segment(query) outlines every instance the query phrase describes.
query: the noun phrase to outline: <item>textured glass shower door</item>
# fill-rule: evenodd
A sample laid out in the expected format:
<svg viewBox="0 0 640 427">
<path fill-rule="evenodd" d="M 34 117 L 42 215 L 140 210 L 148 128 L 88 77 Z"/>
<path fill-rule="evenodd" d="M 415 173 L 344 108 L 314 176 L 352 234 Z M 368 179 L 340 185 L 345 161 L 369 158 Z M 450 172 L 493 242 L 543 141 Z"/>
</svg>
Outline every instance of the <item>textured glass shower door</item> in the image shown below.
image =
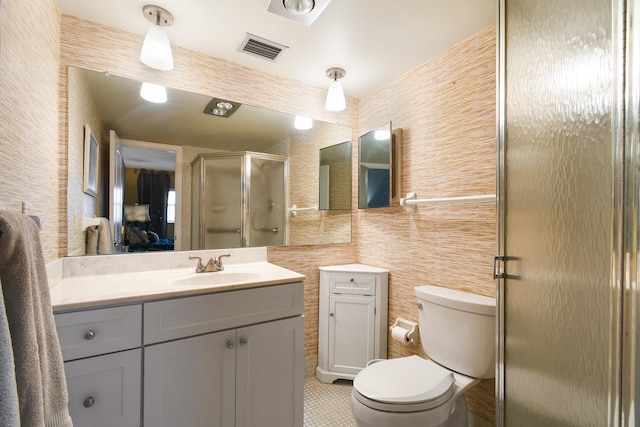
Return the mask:
<svg viewBox="0 0 640 427">
<path fill-rule="evenodd" d="M 285 245 L 287 241 L 288 164 L 287 157 L 262 153 L 244 152 L 202 154 L 197 157 L 192 164 L 192 249 L 218 249 L 229 248 Z"/>
<path fill-rule="evenodd" d="M 500 9 L 500 190 L 501 254 L 505 257 L 503 278 L 499 283 L 500 328 L 498 391 L 498 424 L 517 427 L 562 426 L 616 426 L 619 365 L 619 343 L 618 328 L 620 304 L 619 282 L 620 260 L 618 249 L 620 238 L 620 182 L 622 167 L 617 107 L 620 88 L 617 84 L 620 33 L 615 2 L 590 0 L 573 1 L 503 0 Z"/>
<path fill-rule="evenodd" d="M 250 166 L 248 220 L 247 232 L 250 246 L 278 246 L 286 244 L 286 196 L 287 192 L 286 185 L 286 163 L 280 159 L 274 159 L 267 157 L 260 157 L 256 155 L 250 155 Z"/>
</svg>

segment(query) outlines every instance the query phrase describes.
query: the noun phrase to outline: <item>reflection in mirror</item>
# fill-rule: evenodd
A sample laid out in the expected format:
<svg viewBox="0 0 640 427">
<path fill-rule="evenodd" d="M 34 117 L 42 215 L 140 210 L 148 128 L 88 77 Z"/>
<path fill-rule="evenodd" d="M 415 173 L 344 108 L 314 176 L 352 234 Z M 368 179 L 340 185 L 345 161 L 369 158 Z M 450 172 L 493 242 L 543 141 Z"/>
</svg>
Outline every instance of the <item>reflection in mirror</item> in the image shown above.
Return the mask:
<svg viewBox="0 0 640 427">
<path fill-rule="evenodd" d="M 210 249 L 285 245 L 287 241 L 287 181 L 288 159 L 284 156 L 247 152 L 230 152 L 204 155 L 199 155 L 192 164 L 193 179 L 192 216 L 192 249 Z"/>
<path fill-rule="evenodd" d="M 192 245 L 192 206 L 191 163 L 201 154 L 247 151 L 283 156 L 289 161 L 289 193 L 286 199 L 301 206 L 317 204 L 318 197 L 318 153 L 320 149 L 352 138 L 352 130 L 347 127 L 315 120 L 311 129 L 299 130 L 294 127 L 295 116 L 242 104 L 231 117 L 218 117 L 202 112 L 213 97 L 167 88 L 168 101 L 164 104 L 148 103 L 139 97 L 141 82 L 116 76 L 69 67 L 68 71 L 68 102 L 69 174 L 67 194 L 68 214 L 68 255 L 81 255 L 85 253 L 85 231 L 82 227 L 82 217 L 109 217 L 110 198 L 108 167 L 101 167 L 97 195 L 93 197 L 82 192 L 83 131 L 85 123 L 90 125 L 100 143 L 101 156 L 108 164 L 111 129 L 119 137 L 124 147 L 142 144 L 155 151 L 163 151 L 162 147 L 170 146 L 176 157 L 175 165 L 169 171 L 175 170 L 175 175 L 169 174 L 171 182 L 169 186 L 175 196 L 175 224 L 166 220 L 158 237 L 166 242 L 169 248 L 171 238 L 175 238 L 175 249 L 190 249 Z M 288 218 L 288 236 L 282 240 L 283 244 L 304 245 L 314 244 L 347 243 L 351 241 L 351 212 L 325 211 L 334 213 L 324 215 L 317 211 L 295 218 Z M 145 166 L 132 167 L 125 150 L 124 161 L 126 169 L 160 171 L 168 170 L 148 162 Z M 135 197 L 125 187 L 123 203 L 128 205 L 145 204 Z M 265 222 L 264 227 L 272 226 Z"/>
<path fill-rule="evenodd" d="M 364 208 L 387 207 L 391 205 L 392 160 L 391 145 L 391 141 L 392 135 L 391 122 L 384 126 L 360 136 L 359 141 L 359 208 Z"/>
<path fill-rule="evenodd" d="M 320 184 L 319 195 L 319 210 L 346 210 L 351 209 L 351 160 L 352 144 L 350 140 L 336 145 L 320 149 L 319 184 Z"/>
</svg>

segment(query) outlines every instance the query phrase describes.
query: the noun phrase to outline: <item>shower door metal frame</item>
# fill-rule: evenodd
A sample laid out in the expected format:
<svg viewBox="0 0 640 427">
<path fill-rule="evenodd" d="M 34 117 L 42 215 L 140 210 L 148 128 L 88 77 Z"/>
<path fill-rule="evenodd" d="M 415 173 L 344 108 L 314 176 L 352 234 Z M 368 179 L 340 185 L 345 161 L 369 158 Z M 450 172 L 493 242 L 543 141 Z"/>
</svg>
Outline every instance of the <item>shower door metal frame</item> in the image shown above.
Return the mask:
<svg viewBox="0 0 640 427">
<path fill-rule="evenodd" d="M 625 34 L 624 98 L 624 120 L 620 128 L 624 127 L 624 184 L 626 188 L 624 192 L 624 221 L 623 258 L 622 285 L 621 294 L 622 308 L 621 315 L 622 319 L 620 357 L 621 365 L 619 411 L 619 426 L 637 426 L 640 422 L 639 400 L 640 396 L 639 363 L 638 355 L 640 351 L 640 302 L 638 256 L 640 214 L 640 27 L 640 6 L 637 1 L 619 2 L 617 14 L 626 16 L 626 21 L 620 24 Z"/>
</svg>

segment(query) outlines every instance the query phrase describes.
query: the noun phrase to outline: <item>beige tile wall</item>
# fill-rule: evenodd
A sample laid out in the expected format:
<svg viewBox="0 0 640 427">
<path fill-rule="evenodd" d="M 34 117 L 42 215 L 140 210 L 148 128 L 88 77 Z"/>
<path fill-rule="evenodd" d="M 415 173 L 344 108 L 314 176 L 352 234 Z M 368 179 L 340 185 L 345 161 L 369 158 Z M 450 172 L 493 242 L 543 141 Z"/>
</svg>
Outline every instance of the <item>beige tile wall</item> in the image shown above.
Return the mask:
<svg viewBox="0 0 640 427">
<path fill-rule="evenodd" d="M 83 192 L 83 185 L 84 177 L 83 173 L 84 153 L 85 125 L 88 125 L 98 142 L 102 143 L 102 121 L 89 91 L 88 85 L 81 72 L 76 68 L 69 69 L 68 78 L 75 83 L 68 86 L 73 89 L 67 95 L 69 109 L 65 112 L 69 121 L 66 130 L 68 137 L 68 155 L 67 172 L 68 204 L 82 207 L 80 211 L 68 211 L 68 241 L 67 254 L 84 255 L 86 251 L 84 240 L 85 235 L 82 226 L 82 216 L 93 217 L 97 214 L 97 202 L 95 197 Z"/>
<path fill-rule="evenodd" d="M 66 203 L 65 191 L 59 176 L 60 166 L 58 115 L 58 79 L 60 31 L 59 4 L 58 0 L 44 0 L 36 2 L 28 2 L 17 0 L 3 0 L 1 4 L 2 9 L 0 47 L 0 207 L 20 211 L 24 202 L 26 213 L 41 216 L 44 225 L 41 234 L 45 259 L 51 262 L 60 256 L 58 245 L 60 229 L 66 228 L 66 219 L 58 207 Z"/>
<path fill-rule="evenodd" d="M 360 135 L 391 120 L 394 128 L 402 128 L 402 192 L 414 191 L 422 198 L 494 194 L 496 185 L 496 54 L 495 27 L 481 32 L 360 100 Z M 496 251 L 496 206 L 493 200 L 473 203 L 453 203 L 418 206 L 415 213 L 408 213 L 398 206 L 356 211 L 358 258 L 360 262 L 389 269 L 389 322 L 400 316 L 417 322 L 417 308 L 413 288 L 418 285 L 429 284 L 464 290 L 488 296 L 495 296 L 492 264 Z M 493 420 L 494 404 L 492 381 L 487 381 L 469 393 L 469 403 L 473 410 L 487 419 Z M 389 357 L 397 357 L 416 353 L 424 354 L 419 343 L 408 346 L 389 340 Z"/>
</svg>

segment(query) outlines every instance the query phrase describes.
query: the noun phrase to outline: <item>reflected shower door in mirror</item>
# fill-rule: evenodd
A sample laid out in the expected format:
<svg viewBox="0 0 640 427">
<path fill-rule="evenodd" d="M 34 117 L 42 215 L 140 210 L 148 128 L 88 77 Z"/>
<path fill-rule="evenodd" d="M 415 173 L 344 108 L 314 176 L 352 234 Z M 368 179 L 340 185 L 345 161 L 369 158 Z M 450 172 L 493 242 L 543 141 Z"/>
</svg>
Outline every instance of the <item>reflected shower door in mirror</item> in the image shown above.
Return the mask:
<svg viewBox="0 0 640 427">
<path fill-rule="evenodd" d="M 365 134 L 359 138 L 359 208 L 366 208 L 389 207 L 393 201 L 399 197 L 400 191 L 400 129 L 393 130 L 390 121 L 388 124 Z"/>
<path fill-rule="evenodd" d="M 342 143 L 320 149 L 319 182 L 319 210 L 351 210 L 351 190 L 352 186 L 351 173 L 351 163 L 352 141 L 347 141 Z"/>
<path fill-rule="evenodd" d="M 112 75 L 68 67 L 68 145 L 69 167 L 67 195 L 68 221 L 68 256 L 85 254 L 85 232 L 82 228 L 82 216 L 111 217 L 110 213 L 103 207 L 108 205 L 108 174 L 101 175 L 96 198 L 82 192 L 82 175 L 84 124 L 89 123 L 102 147 L 109 147 L 108 130 L 113 130 L 125 141 L 153 144 L 154 150 L 161 151 L 163 146 L 172 152 L 178 150 L 182 158 L 175 162 L 176 213 L 175 224 L 168 224 L 166 237 L 175 236 L 175 249 L 190 249 L 192 245 L 192 201 L 191 163 L 200 154 L 247 151 L 280 155 L 288 158 L 290 179 L 287 198 L 300 206 L 311 206 L 318 203 L 318 153 L 320 149 L 353 139 L 352 130 L 345 126 L 314 120 L 312 129 L 302 130 L 294 128 L 295 115 L 265 109 L 243 104 L 229 117 L 220 117 L 206 113 L 205 108 L 216 94 L 203 95 L 167 88 L 168 101 L 164 104 L 154 104 L 142 100 L 139 95 L 141 82 Z M 351 212 L 332 211 L 308 212 L 295 218 L 288 217 L 289 224 L 280 225 L 256 218 L 255 228 L 278 229 L 278 233 L 264 233 L 263 245 L 279 245 L 283 244 L 304 245 L 347 243 L 351 241 Z M 269 210 L 269 200 L 260 201 L 263 209 Z M 159 167 L 147 165 L 146 169 L 161 171 Z M 252 236 L 253 242 L 257 238 L 255 231 Z"/>
<path fill-rule="evenodd" d="M 283 156 L 246 152 L 241 153 L 207 154 L 199 155 L 193 163 L 192 168 L 193 177 L 192 202 L 192 249 L 210 249 L 285 245 L 287 238 L 287 158 Z"/>
</svg>

